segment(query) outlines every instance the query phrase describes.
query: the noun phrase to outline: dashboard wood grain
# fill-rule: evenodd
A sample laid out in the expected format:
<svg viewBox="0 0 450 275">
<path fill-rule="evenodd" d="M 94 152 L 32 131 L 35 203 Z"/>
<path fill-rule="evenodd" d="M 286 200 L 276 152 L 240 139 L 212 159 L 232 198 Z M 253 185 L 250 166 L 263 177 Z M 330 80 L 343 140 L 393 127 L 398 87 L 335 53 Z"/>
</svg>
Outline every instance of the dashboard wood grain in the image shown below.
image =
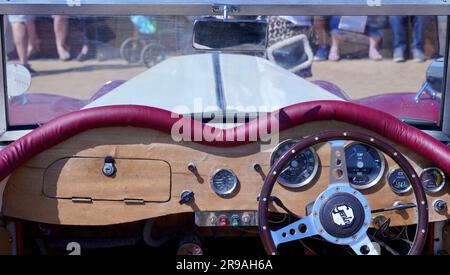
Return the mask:
<svg viewBox="0 0 450 275">
<path fill-rule="evenodd" d="M 152 130 L 127 127 L 118 127 L 92 130 L 79 134 L 31 159 L 12 174 L 5 189 L 3 215 L 22 219 L 54 224 L 79 225 L 102 225 L 123 223 L 182 212 L 226 210 L 257 210 L 257 200 L 263 181 L 263 173 L 269 170 L 271 152 L 278 142 L 270 146 L 263 146 L 258 142 L 237 147 L 221 148 L 202 145 L 192 142 L 174 142 L 169 135 Z M 46 169 L 57 160 L 70 157 L 103 158 L 109 155 L 118 159 L 136 158 L 141 159 L 157 159 L 165 162 L 170 166 L 171 176 L 170 199 L 166 201 L 148 202 L 141 204 L 127 204 L 121 201 L 100 201 L 94 200 L 90 203 L 75 203 L 71 200 L 50 198 L 43 194 L 43 176 Z M 313 201 L 326 187 L 328 183 L 329 147 L 326 143 L 315 148 L 319 159 L 319 171 L 314 180 L 306 186 L 295 190 L 290 190 L 277 184 L 272 194 L 278 196 L 294 212 L 301 215 L 305 214 L 305 206 Z M 390 158 L 386 158 L 386 168 L 380 182 L 373 187 L 362 192 L 367 197 L 372 209 L 388 207 L 397 201 L 408 202 L 414 201 L 414 195 L 408 194 L 399 196 L 392 191 L 386 181 L 387 172 L 397 167 Z M 361 131 L 373 135 L 376 139 L 381 137 L 364 129 L 340 122 L 326 121 L 305 124 L 282 132 L 277 140 L 296 139 L 319 132 L 333 129 Z M 215 194 L 210 186 L 210 177 L 218 168 L 227 168 L 233 170 L 239 180 L 238 193 L 228 198 L 223 198 Z M 450 203 L 448 182 L 441 192 L 428 196 L 430 208 L 430 221 L 449 219 L 450 213 L 436 213 L 431 206 L 435 199 L 440 198 Z M 414 224 L 416 219 L 415 209 L 399 212 L 386 212 L 382 214 L 392 219 L 391 225 Z M 424 168 L 435 164 L 400 146 L 396 147 L 406 156 L 418 173 Z M 182 205 L 178 203 L 181 192 L 187 188 L 195 192 L 195 205 Z M 66 163 L 61 168 L 61 175 L 78 171 L 74 166 Z M 198 172 L 197 177 L 186 168 L 190 162 L 196 163 Z M 161 177 L 157 171 L 153 173 L 147 171 L 140 179 Z M 262 166 L 262 174 L 255 171 L 253 166 L 256 162 Z M 82 169 L 101 169 L 100 163 Z M 55 192 L 64 183 L 56 181 Z M 120 184 L 124 179 L 116 178 L 111 181 Z M 271 211 L 283 211 L 274 206 Z"/>
</svg>

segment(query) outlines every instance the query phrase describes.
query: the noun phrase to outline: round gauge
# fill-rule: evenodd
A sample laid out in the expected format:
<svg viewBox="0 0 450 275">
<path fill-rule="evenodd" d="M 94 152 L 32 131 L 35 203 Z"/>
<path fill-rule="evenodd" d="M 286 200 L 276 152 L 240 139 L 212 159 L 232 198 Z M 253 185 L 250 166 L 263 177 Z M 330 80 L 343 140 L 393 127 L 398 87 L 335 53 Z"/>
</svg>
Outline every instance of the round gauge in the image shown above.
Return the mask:
<svg viewBox="0 0 450 275">
<path fill-rule="evenodd" d="M 236 175 L 230 170 L 228 169 L 218 169 L 213 175 L 211 179 L 211 186 L 215 193 L 216 192 L 219 196 L 224 196 L 232 194 L 235 190 L 237 186 L 238 182 Z"/>
<path fill-rule="evenodd" d="M 390 186 L 393 191 L 398 194 L 404 194 L 410 191 L 412 187 L 410 182 L 403 170 L 399 168 L 393 170 L 388 174 L 387 179 Z"/>
<path fill-rule="evenodd" d="M 420 175 L 420 180 L 425 191 L 429 193 L 434 193 L 438 192 L 442 190 L 445 184 L 445 175 L 441 169 L 435 167 L 431 167 L 423 170 Z"/>
<path fill-rule="evenodd" d="M 357 189 L 365 189 L 373 186 L 380 180 L 383 174 L 385 165 L 383 156 L 374 148 L 366 144 L 360 143 L 350 143 L 345 149 L 347 172 L 349 181 L 352 186 Z"/>
<path fill-rule="evenodd" d="M 310 183 L 315 176 L 318 170 L 318 158 L 316 153 L 313 148 L 307 148 L 299 153 L 284 167 L 277 180 L 282 185 L 291 188 L 296 188 L 301 187 Z M 270 163 L 272 165 L 298 141 L 292 140 L 286 140 L 279 144 L 275 150 L 272 154 Z"/>
</svg>

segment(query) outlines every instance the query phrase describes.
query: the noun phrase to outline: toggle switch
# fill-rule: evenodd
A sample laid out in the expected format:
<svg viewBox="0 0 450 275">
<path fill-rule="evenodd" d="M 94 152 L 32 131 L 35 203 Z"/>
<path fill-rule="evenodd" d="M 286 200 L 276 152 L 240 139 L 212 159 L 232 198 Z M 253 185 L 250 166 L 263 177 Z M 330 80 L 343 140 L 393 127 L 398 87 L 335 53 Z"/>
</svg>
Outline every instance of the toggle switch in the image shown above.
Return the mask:
<svg viewBox="0 0 450 275">
<path fill-rule="evenodd" d="M 222 227 L 227 227 L 228 223 L 227 220 L 227 216 L 223 215 L 219 217 L 219 226 Z"/>
</svg>

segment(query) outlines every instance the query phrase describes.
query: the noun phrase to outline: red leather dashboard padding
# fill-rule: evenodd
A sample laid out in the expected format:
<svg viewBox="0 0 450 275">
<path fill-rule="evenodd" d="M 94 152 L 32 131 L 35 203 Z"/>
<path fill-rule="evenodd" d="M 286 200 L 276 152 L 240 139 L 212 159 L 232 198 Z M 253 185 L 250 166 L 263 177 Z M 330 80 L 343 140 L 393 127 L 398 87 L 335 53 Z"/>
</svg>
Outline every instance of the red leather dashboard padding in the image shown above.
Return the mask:
<svg viewBox="0 0 450 275">
<path fill-rule="evenodd" d="M 389 114 L 367 107 L 344 101 L 315 101 L 292 105 L 281 109 L 277 111 L 234 128 L 224 130 L 211 127 L 190 118 L 183 118 L 168 111 L 152 107 L 128 105 L 122 105 L 99 107 L 69 113 L 59 117 L 38 128 L 7 146 L 0 153 L 0 181 L 6 177 L 26 161 L 41 152 L 71 137 L 88 130 L 98 128 L 127 126 L 153 129 L 170 134 L 173 124 L 183 122 L 191 126 L 184 131 L 194 138 L 194 131 L 201 129 L 203 137 L 201 143 L 212 146 L 228 147 L 241 145 L 252 142 L 249 137 L 259 137 L 269 129 L 273 118 L 279 118 L 279 127 L 280 131 L 305 123 L 315 121 L 337 120 L 360 126 L 377 133 L 397 143 L 402 144 L 433 162 L 448 173 L 450 172 L 450 149 L 435 139 L 419 130 L 404 123 Z M 206 133 L 212 133 L 216 139 L 210 142 L 211 136 Z M 331 131 L 334 124 L 330 124 Z"/>
</svg>

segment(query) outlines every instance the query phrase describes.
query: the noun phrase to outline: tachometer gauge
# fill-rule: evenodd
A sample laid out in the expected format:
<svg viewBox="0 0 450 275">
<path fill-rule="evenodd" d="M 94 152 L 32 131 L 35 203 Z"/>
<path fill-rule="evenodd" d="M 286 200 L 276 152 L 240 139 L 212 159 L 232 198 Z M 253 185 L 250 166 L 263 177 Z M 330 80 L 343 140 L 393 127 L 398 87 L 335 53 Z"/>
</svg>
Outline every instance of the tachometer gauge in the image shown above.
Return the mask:
<svg viewBox="0 0 450 275">
<path fill-rule="evenodd" d="M 316 153 L 313 148 L 307 148 L 295 155 L 295 157 L 284 167 L 277 180 L 282 185 L 291 188 L 296 188 L 304 186 L 311 182 L 315 176 L 318 170 L 318 158 Z M 272 154 L 270 163 L 272 165 L 298 141 L 292 140 L 286 140 L 279 144 L 278 146 Z"/>
<path fill-rule="evenodd" d="M 360 143 L 350 143 L 345 149 L 347 172 L 349 181 L 352 186 L 357 189 L 366 189 L 371 187 L 377 183 L 381 178 L 384 172 L 385 165 L 383 156 L 374 148 L 366 144 Z"/>
<path fill-rule="evenodd" d="M 213 175 L 211 179 L 211 186 L 214 191 L 215 192 L 219 195 L 221 196 L 225 196 L 230 195 L 236 190 L 238 182 L 236 175 L 231 170 L 227 169 L 218 169 Z"/>
<path fill-rule="evenodd" d="M 399 168 L 393 170 L 388 174 L 387 179 L 390 186 L 393 191 L 398 194 L 403 194 L 408 193 L 411 189 L 412 187 L 410 182 L 403 170 Z"/>
<path fill-rule="evenodd" d="M 445 175 L 442 170 L 436 167 L 430 167 L 423 170 L 420 175 L 420 180 L 425 191 L 429 193 L 434 193 L 438 192 L 442 190 L 445 184 Z"/>
</svg>

